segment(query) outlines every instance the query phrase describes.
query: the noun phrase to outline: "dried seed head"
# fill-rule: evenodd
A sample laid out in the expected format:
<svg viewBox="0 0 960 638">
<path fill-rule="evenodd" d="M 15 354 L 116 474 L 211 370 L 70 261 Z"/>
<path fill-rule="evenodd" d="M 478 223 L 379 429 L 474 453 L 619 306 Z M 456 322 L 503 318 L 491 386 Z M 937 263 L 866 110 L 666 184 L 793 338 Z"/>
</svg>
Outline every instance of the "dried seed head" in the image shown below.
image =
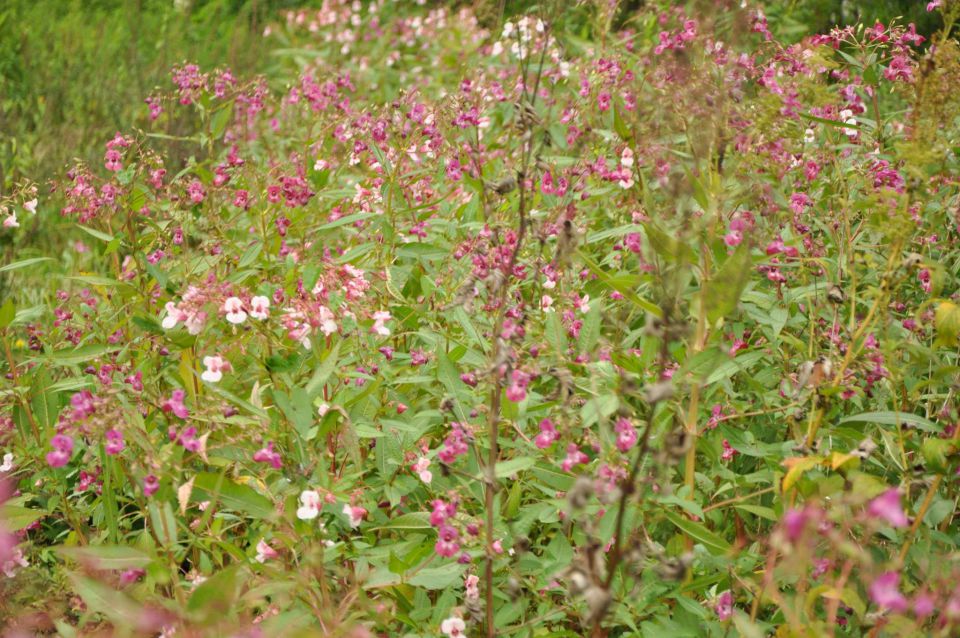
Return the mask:
<svg viewBox="0 0 960 638">
<path fill-rule="evenodd" d="M 590 582 L 587 572 L 577 565 L 571 565 L 565 573 L 565 577 L 569 584 L 570 591 L 572 595 L 578 595 L 586 590 L 590 586 Z"/>
<path fill-rule="evenodd" d="M 692 438 L 688 432 L 682 428 L 678 428 L 667 434 L 664 440 L 664 451 L 671 460 L 678 460 L 684 456 L 692 444 Z"/>
<path fill-rule="evenodd" d="M 657 574 L 663 579 L 669 581 L 680 581 L 685 578 L 687 571 L 693 560 L 693 554 L 688 552 L 679 557 L 663 558 L 656 568 Z"/>
<path fill-rule="evenodd" d="M 602 587 L 594 585 L 588 588 L 584 593 L 584 598 L 587 604 L 589 617 L 589 624 L 594 624 L 605 615 L 611 601 L 611 596 L 608 590 Z"/>
<path fill-rule="evenodd" d="M 907 269 L 912 269 L 918 266 L 923 262 L 923 257 L 919 253 L 911 252 L 904 258 L 903 263 L 903 267 Z"/>
<path fill-rule="evenodd" d="M 877 448 L 877 444 L 872 439 L 868 438 L 862 441 L 856 449 L 850 454 L 865 459 L 871 455 Z"/>
<path fill-rule="evenodd" d="M 505 195 L 516 189 L 517 185 L 517 181 L 515 176 L 509 175 L 495 182 L 487 183 L 488 188 L 500 195 Z"/>
<path fill-rule="evenodd" d="M 844 302 L 845 298 L 844 294 L 842 290 L 839 286 L 835 285 L 828 290 L 827 295 L 828 300 L 835 304 L 841 304 Z"/>
<path fill-rule="evenodd" d="M 576 511 L 583 509 L 594 494 L 594 487 L 592 479 L 584 475 L 579 475 L 574 484 L 568 493 L 568 500 L 571 510 Z"/>
<path fill-rule="evenodd" d="M 670 399 L 673 395 L 674 391 L 674 387 L 671 380 L 665 380 L 657 383 L 644 386 L 642 393 L 644 401 L 650 405 L 653 405 L 659 402 Z"/>
</svg>

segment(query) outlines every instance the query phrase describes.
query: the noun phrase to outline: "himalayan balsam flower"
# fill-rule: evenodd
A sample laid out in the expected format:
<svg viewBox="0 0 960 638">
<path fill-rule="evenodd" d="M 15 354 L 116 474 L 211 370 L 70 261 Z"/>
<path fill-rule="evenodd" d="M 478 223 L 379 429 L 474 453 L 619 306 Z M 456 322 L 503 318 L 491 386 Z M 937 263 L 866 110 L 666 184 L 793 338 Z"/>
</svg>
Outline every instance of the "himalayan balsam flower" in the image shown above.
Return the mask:
<svg viewBox="0 0 960 638">
<path fill-rule="evenodd" d="M 357 506 L 352 506 L 348 504 L 344 504 L 343 511 L 344 515 L 347 516 L 349 524 L 353 528 L 357 528 L 367 515 L 367 509 Z"/>
<path fill-rule="evenodd" d="M 19 224 L 15 212 L 14 212 L 4 219 L 3 223 L 3 227 L 8 228 L 15 228 L 19 227 Z"/>
<path fill-rule="evenodd" d="M 201 378 L 205 381 L 212 383 L 219 382 L 223 377 L 223 372 L 232 370 L 229 362 L 218 356 L 205 356 L 203 360 L 204 365 L 207 369 L 201 374 Z"/>
<path fill-rule="evenodd" d="M 280 554 L 267 543 L 265 539 L 260 539 L 256 547 L 257 554 L 255 560 L 260 563 L 264 563 L 268 560 L 277 558 Z"/>
<path fill-rule="evenodd" d="M 726 590 L 717 597 L 714 607 L 717 616 L 720 621 L 725 621 L 731 618 L 733 614 L 733 597 L 730 590 Z"/>
<path fill-rule="evenodd" d="M 274 450 L 274 444 L 272 441 L 267 443 L 267 445 L 256 452 L 253 456 L 253 460 L 256 462 L 269 463 L 276 469 L 282 469 L 282 460 L 279 453 Z"/>
<path fill-rule="evenodd" d="M 171 412 L 179 418 L 186 419 L 189 415 L 189 411 L 183 402 L 186 395 L 185 391 L 181 389 L 177 389 L 172 392 L 171 397 L 164 402 L 161 406 L 161 409 L 165 412 Z"/>
<path fill-rule="evenodd" d="M 300 506 L 296 513 L 297 517 L 301 520 L 312 520 L 318 516 L 321 505 L 321 499 L 319 494 L 315 491 L 309 490 L 304 490 L 299 497 Z"/>
<path fill-rule="evenodd" d="M 105 446 L 105 450 L 107 454 L 114 455 L 122 451 L 126 447 L 122 433 L 116 429 L 110 429 L 105 434 L 106 441 Z"/>
<path fill-rule="evenodd" d="M 868 516 L 872 518 L 882 519 L 891 526 L 896 528 L 907 527 L 909 524 L 909 520 L 902 508 L 899 490 L 895 488 L 891 488 L 871 501 L 867 509 Z"/>
<path fill-rule="evenodd" d="M 462 638 L 466 635 L 465 632 L 466 626 L 463 619 L 456 617 L 449 617 L 442 621 L 441 626 L 442 633 L 449 638 Z"/>
<path fill-rule="evenodd" d="M 157 477 L 151 474 L 144 478 L 143 488 L 145 496 L 149 497 L 159 490 L 160 485 L 159 481 Z"/>
<path fill-rule="evenodd" d="M 69 461 L 73 451 L 74 444 L 73 440 L 70 436 L 62 434 L 57 434 L 51 440 L 50 444 L 54 449 L 46 455 L 46 459 L 49 466 L 53 468 L 57 468 L 65 466 Z"/>
<path fill-rule="evenodd" d="M 28 201 L 23 204 L 24 209 L 28 211 L 29 213 L 34 214 L 36 213 L 36 209 L 39 201 L 35 198 L 29 201 Z"/>
<path fill-rule="evenodd" d="M 23 555 L 20 548 L 15 548 L 10 559 L 3 562 L 0 566 L 0 571 L 2 571 L 7 578 L 13 578 L 20 569 L 30 566 L 28 562 Z"/>
<path fill-rule="evenodd" d="M 390 329 L 385 326 L 385 322 L 393 319 L 389 311 L 378 311 L 373 313 L 374 323 L 371 328 L 371 332 L 374 332 L 381 336 L 388 337 L 391 333 Z"/>
<path fill-rule="evenodd" d="M 250 302 L 250 316 L 258 320 L 265 320 L 269 317 L 270 299 L 264 296 L 254 296 Z"/>
<path fill-rule="evenodd" d="M 225 317 L 227 321 L 233 324 L 242 324 L 246 319 L 248 314 L 244 311 L 242 299 L 233 296 L 226 299 L 221 309 L 225 312 Z"/>
<path fill-rule="evenodd" d="M 430 459 L 426 457 L 420 457 L 412 468 L 413 470 L 425 484 L 430 484 L 432 480 L 433 475 L 428 469 L 431 463 Z"/>
<path fill-rule="evenodd" d="M 539 424 L 540 432 L 534 439 L 534 443 L 538 448 L 543 449 L 549 448 L 559 437 L 559 435 L 553 422 L 548 418 L 544 418 Z"/>
<path fill-rule="evenodd" d="M 907 600 L 899 590 L 900 575 L 897 572 L 891 571 L 883 574 L 876 578 L 871 584 L 869 588 L 869 595 L 872 601 L 880 608 L 889 610 L 896 613 L 905 611 L 908 606 Z"/>
<path fill-rule="evenodd" d="M 14 456 L 13 453 L 6 453 L 3 457 L 3 462 L 0 466 L 0 472 L 5 473 L 10 472 L 13 468 L 13 460 Z"/>
</svg>

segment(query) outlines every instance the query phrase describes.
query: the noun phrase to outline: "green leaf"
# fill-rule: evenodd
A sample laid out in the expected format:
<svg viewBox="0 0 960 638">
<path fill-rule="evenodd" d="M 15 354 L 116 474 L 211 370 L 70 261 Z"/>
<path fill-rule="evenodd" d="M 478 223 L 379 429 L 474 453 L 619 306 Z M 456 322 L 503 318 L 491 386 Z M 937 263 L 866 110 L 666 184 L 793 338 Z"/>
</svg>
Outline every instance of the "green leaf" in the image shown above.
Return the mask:
<svg viewBox="0 0 960 638">
<path fill-rule="evenodd" d="M 401 515 L 391 519 L 387 524 L 373 529 L 388 529 L 395 530 L 399 529 L 408 530 L 414 530 L 419 529 L 426 530 L 433 529 L 429 519 L 430 515 L 426 512 L 414 512 Z"/>
<path fill-rule="evenodd" d="M 254 518 L 263 519 L 272 518 L 274 514 L 274 506 L 270 500 L 249 486 L 237 484 L 220 474 L 202 472 L 196 475 L 193 486 L 194 493 L 199 495 L 200 500 L 218 500 L 225 508 L 240 512 L 244 512 Z"/>
<path fill-rule="evenodd" d="M 913 427 L 926 432 L 938 432 L 943 431 L 941 427 L 932 421 L 921 416 L 906 412 L 890 411 L 881 411 L 879 412 L 870 412 L 844 417 L 838 422 L 841 424 L 852 422 L 858 422 L 873 423 L 883 425 L 903 425 Z"/>
<path fill-rule="evenodd" d="M 15 306 L 12 298 L 8 298 L 4 304 L 0 308 L 0 329 L 5 328 L 13 322 L 16 316 Z"/>
<path fill-rule="evenodd" d="M 514 475 L 535 465 L 536 461 L 535 457 L 528 457 L 524 456 L 511 459 L 506 461 L 498 462 L 495 469 L 495 474 L 498 479 L 506 478 Z"/>
<path fill-rule="evenodd" d="M 110 242 L 114 240 L 114 236 L 92 228 L 79 224 L 76 226 L 88 234 L 96 238 L 106 242 Z"/>
<path fill-rule="evenodd" d="M 466 416 L 465 408 L 468 404 L 468 394 L 465 390 L 465 385 L 461 380 L 457 368 L 446 353 L 440 352 L 437 357 L 437 378 L 446 389 L 455 399 L 454 405 L 458 418 L 465 423 L 468 420 Z"/>
<path fill-rule="evenodd" d="M 154 534 L 164 547 L 169 548 L 176 544 L 178 539 L 178 532 L 176 519 L 171 504 L 168 502 L 159 503 L 155 500 L 149 504 L 149 511 L 151 524 L 154 530 Z"/>
<path fill-rule="evenodd" d="M 235 565 L 217 572 L 195 588 L 187 603 L 187 610 L 205 619 L 220 618 L 228 615 L 234 604 L 238 591 L 239 582 L 238 577 L 239 566 Z"/>
<path fill-rule="evenodd" d="M 47 511 L 33 509 L 9 504 L 0 506 L 0 520 L 4 521 L 5 527 L 12 531 L 17 531 L 46 516 Z"/>
<path fill-rule="evenodd" d="M 64 546 L 54 547 L 55 551 L 65 557 L 76 561 L 91 568 L 99 570 L 123 570 L 144 567 L 154 561 L 151 556 L 138 549 L 132 547 L 115 545 Z"/>
<path fill-rule="evenodd" d="M 749 247 L 745 244 L 741 244 L 738 248 L 724 263 L 718 272 L 705 285 L 701 293 L 701 297 L 705 312 L 711 324 L 715 322 L 720 318 L 729 316 L 736 308 L 742 293 L 752 273 L 750 251 Z"/>
<path fill-rule="evenodd" d="M 711 553 L 719 555 L 727 553 L 731 548 L 730 544 L 720 536 L 709 530 L 701 523 L 686 519 L 681 516 L 669 511 L 665 511 L 664 514 L 669 521 L 692 539 L 704 545 Z"/>
<path fill-rule="evenodd" d="M 141 607 L 124 593 L 115 590 L 96 580 L 73 572 L 66 573 L 73 586 L 73 590 L 80 596 L 90 611 L 102 613 L 118 626 L 135 627 L 139 625 Z"/>
<path fill-rule="evenodd" d="M 30 258 L 8 264 L 0 267 L 0 272 L 6 272 L 24 268 L 31 266 L 35 264 L 47 261 L 52 261 L 52 258 L 48 257 L 37 257 L 35 258 Z"/>
<path fill-rule="evenodd" d="M 942 301 L 937 306 L 935 313 L 935 324 L 938 343 L 947 347 L 955 347 L 958 342 L 958 336 L 960 336 L 960 307 L 953 303 L 948 301 Z"/>
<path fill-rule="evenodd" d="M 101 344 L 88 344 L 77 348 L 58 350 L 49 354 L 48 357 L 54 365 L 66 366 L 87 363 L 105 354 L 109 349 L 107 345 Z"/>
<path fill-rule="evenodd" d="M 311 399 L 317 396 L 321 391 L 326 382 L 335 370 L 339 361 L 339 353 L 342 342 L 338 340 L 333 348 L 323 360 L 322 364 L 316 369 L 312 377 L 305 387 L 306 394 Z"/>
</svg>

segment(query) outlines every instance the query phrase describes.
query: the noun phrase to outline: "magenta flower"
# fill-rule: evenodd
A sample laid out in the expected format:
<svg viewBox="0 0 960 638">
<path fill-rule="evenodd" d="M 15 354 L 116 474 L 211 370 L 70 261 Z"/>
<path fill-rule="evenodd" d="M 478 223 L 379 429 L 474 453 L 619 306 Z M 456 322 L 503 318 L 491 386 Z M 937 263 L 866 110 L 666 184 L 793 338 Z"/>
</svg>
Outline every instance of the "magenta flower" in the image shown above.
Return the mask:
<svg viewBox="0 0 960 638">
<path fill-rule="evenodd" d="M 125 443 L 122 433 L 116 429 L 110 429 L 105 434 L 106 441 L 105 448 L 106 453 L 112 455 L 117 454 L 125 448 Z"/>
<path fill-rule="evenodd" d="M 253 454 L 253 460 L 256 462 L 269 463 L 276 469 L 282 469 L 282 460 L 280 454 L 274 451 L 274 444 L 272 441 L 267 443 L 266 447 L 262 448 Z"/>
<path fill-rule="evenodd" d="M 70 436 L 63 434 L 57 434 L 51 439 L 50 444 L 54 449 L 46 455 L 46 459 L 49 466 L 53 468 L 57 468 L 65 466 L 69 461 L 73 451 L 74 444 L 73 440 Z"/>
<path fill-rule="evenodd" d="M 889 610 L 895 612 L 904 612 L 908 607 L 908 601 L 899 590 L 900 575 L 895 571 L 886 572 L 875 579 L 871 584 L 869 588 L 869 595 L 873 603 L 882 609 Z"/>
<path fill-rule="evenodd" d="M 159 481 L 157 477 L 151 474 L 145 477 L 143 482 L 143 486 L 144 494 L 147 498 L 151 496 L 159 490 L 160 485 Z"/>
<path fill-rule="evenodd" d="M 909 524 L 909 520 L 902 508 L 899 490 L 895 488 L 891 488 L 870 502 L 867 509 L 868 517 L 881 519 L 893 527 L 898 528 L 907 527 Z"/>
<path fill-rule="evenodd" d="M 730 619 L 733 614 L 733 597 L 730 590 L 727 590 L 718 595 L 714 605 L 714 609 L 720 622 Z"/>
</svg>

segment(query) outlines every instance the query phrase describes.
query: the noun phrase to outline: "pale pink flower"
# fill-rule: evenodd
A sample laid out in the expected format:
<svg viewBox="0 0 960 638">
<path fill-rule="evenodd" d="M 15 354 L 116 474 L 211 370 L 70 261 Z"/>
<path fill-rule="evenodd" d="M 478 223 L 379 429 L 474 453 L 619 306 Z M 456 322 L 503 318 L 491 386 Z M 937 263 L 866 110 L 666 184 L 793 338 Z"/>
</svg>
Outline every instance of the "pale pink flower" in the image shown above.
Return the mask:
<svg viewBox="0 0 960 638">
<path fill-rule="evenodd" d="M 0 571 L 2 571 L 7 578 L 13 578 L 19 570 L 20 568 L 24 568 L 30 565 L 23 555 L 20 548 L 14 548 L 13 553 L 11 558 L 0 565 Z"/>
<path fill-rule="evenodd" d="M 254 296 L 250 302 L 250 316 L 261 321 L 267 319 L 269 315 L 270 301 L 268 297 L 262 296 Z"/>
<path fill-rule="evenodd" d="M 333 313 L 325 306 L 321 306 L 319 309 L 320 329 L 324 334 L 325 336 L 329 336 L 337 331 L 338 329 Z"/>
<path fill-rule="evenodd" d="M 9 472 L 13 469 L 13 462 L 14 454 L 9 452 L 3 455 L 3 463 L 0 467 L 0 472 L 6 473 Z"/>
<path fill-rule="evenodd" d="M 430 484 L 432 480 L 432 473 L 428 469 L 431 463 L 430 459 L 426 457 L 420 457 L 414 465 L 412 470 L 417 473 L 421 481 L 422 481 L 426 484 Z"/>
<path fill-rule="evenodd" d="M 889 610 L 896 613 L 905 611 L 909 605 L 905 597 L 899 590 L 900 575 L 897 572 L 891 571 L 883 574 L 876 578 L 871 584 L 869 588 L 869 595 L 871 599 L 878 607 Z"/>
<path fill-rule="evenodd" d="M 38 203 L 37 197 L 29 201 L 28 201 L 23 204 L 24 209 L 31 213 L 31 214 L 35 214 Z"/>
<path fill-rule="evenodd" d="M 392 317 L 389 311 L 378 311 L 373 313 L 374 323 L 371 328 L 371 332 L 374 332 L 381 336 L 388 337 L 391 333 L 390 329 L 385 326 L 385 322 L 391 320 Z"/>
<path fill-rule="evenodd" d="M 224 301 L 222 309 L 225 313 L 225 317 L 229 323 L 240 324 L 246 320 L 247 314 L 243 308 L 243 302 L 239 297 L 231 296 Z"/>
<path fill-rule="evenodd" d="M 347 516 L 349 523 L 352 528 L 357 528 L 367 515 L 367 510 L 358 506 L 352 506 L 346 503 L 343 508 L 343 513 Z"/>
<path fill-rule="evenodd" d="M 257 554 L 255 560 L 260 563 L 265 563 L 267 560 L 276 558 L 279 556 L 278 552 L 271 547 L 264 539 L 261 539 L 256 546 Z"/>
<path fill-rule="evenodd" d="M 232 370 L 229 362 L 217 355 L 218 356 L 204 356 L 203 363 L 206 369 L 201 375 L 202 380 L 212 383 L 219 382 L 223 377 L 223 372 Z"/>
<path fill-rule="evenodd" d="M 16 228 L 20 226 L 17 220 L 16 213 L 11 213 L 8 217 L 4 219 L 3 224 L 3 228 Z"/>
<path fill-rule="evenodd" d="M 451 617 L 442 621 L 441 626 L 441 631 L 449 638 L 463 638 L 465 635 L 466 626 L 463 619 L 456 617 Z"/>
</svg>

